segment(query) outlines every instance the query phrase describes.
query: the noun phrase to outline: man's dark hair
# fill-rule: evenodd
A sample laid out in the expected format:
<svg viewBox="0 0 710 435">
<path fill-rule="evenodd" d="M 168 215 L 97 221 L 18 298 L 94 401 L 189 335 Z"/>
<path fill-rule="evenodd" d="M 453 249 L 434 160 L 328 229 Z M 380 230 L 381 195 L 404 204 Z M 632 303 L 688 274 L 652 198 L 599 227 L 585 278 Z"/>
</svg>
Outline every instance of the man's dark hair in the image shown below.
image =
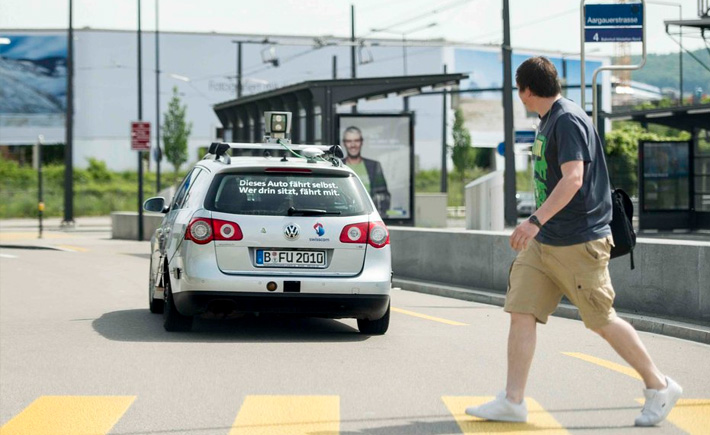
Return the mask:
<svg viewBox="0 0 710 435">
<path fill-rule="evenodd" d="M 545 98 L 554 97 L 561 93 L 561 89 L 556 68 L 550 60 L 542 56 L 530 58 L 523 62 L 518 68 L 516 72 L 516 82 L 519 89 L 523 91 L 529 89 L 536 96 Z"/>
<path fill-rule="evenodd" d="M 343 139 L 346 133 L 355 132 L 360 136 L 361 141 L 363 138 L 363 136 L 361 131 L 360 128 L 359 128 L 355 126 L 350 126 L 346 128 L 343 133 Z"/>
</svg>

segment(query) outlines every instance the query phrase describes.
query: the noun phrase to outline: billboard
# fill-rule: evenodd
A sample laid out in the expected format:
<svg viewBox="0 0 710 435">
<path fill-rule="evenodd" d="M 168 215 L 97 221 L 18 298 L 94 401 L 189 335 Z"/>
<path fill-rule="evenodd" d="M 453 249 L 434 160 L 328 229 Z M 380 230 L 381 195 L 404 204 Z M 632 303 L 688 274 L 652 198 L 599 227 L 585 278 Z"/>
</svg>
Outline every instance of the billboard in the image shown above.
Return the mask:
<svg viewBox="0 0 710 435">
<path fill-rule="evenodd" d="M 0 46 L 0 127 L 63 126 L 66 103 L 67 71 L 67 36 L 51 35 L 30 35 L 0 34 L 3 42 Z"/>
<path fill-rule="evenodd" d="M 344 162 L 356 172 L 369 192 L 382 218 L 386 221 L 405 224 L 413 222 L 412 208 L 413 198 L 413 147 L 412 116 L 408 114 L 338 114 L 338 128 L 340 144 L 346 151 Z"/>
<path fill-rule="evenodd" d="M 642 211 L 672 211 L 681 210 L 686 211 L 690 209 L 690 142 L 640 142 L 640 157 L 642 181 L 641 187 L 642 205 Z"/>
</svg>

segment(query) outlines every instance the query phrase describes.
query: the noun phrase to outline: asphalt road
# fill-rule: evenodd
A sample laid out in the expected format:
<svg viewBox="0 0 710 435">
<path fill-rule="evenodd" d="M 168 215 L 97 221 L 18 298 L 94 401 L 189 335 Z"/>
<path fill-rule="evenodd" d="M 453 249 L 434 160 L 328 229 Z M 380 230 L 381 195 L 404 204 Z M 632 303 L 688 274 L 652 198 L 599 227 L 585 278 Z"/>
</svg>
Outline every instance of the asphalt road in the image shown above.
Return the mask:
<svg viewBox="0 0 710 435">
<path fill-rule="evenodd" d="M 641 336 L 661 370 L 673 377 L 686 389 L 681 403 L 658 429 L 635 429 L 632 423 L 639 410 L 642 384 L 603 340 L 585 329 L 580 321 L 556 318 L 539 328 L 537 352 L 527 393 L 531 423 L 512 425 L 478 422 L 462 414 L 465 407 L 494 395 L 504 387 L 508 317 L 501 308 L 396 289 L 391 296 L 393 309 L 389 333 L 375 338 L 359 335 L 354 321 L 262 317 L 223 321 L 199 319 L 190 333 L 168 333 L 162 329 L 161 316 L 150 314 L 147 308 L 148 242 L 110 241 L 107 234 L 48 233 L 44 243 L 64 250 L 0 249 L 0 425 L 2 434 L 92 433 L 141 434 L 449 434 L 491 432 L 577 434 L 710 434 L 710 346 L 641 332 Z M 3 235 L 7 244 L 20 243 L 23 236 Z"/>
</svg>

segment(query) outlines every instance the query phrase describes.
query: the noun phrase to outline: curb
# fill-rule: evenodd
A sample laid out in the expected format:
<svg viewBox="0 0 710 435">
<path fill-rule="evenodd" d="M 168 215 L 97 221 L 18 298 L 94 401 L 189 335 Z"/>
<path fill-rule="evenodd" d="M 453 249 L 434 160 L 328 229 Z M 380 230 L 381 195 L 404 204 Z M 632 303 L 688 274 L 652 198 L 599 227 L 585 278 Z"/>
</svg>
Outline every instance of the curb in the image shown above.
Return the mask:
<svg viewBox="0 0 710 435">
<path fill-rule="evenodd" d="M 661 335 L 693 341 L 705 344 L 710 344 L 710 327 L 665 319 L 622 312 L 617 311 L 617 315 L 631 324 L 638 331 L 648 332 Z M 392 283 L 393 287 L 398 287 L 404 290 L 441 296 L 503 307 L 505 300 L 505 294 L 487 290 L 459 287 L 408 279 L 394 278 Z M 577 308 L 572 305 L 561 303 L 552 315 L 554 316 L 577 320 L 581 320 Z"/>
<path fill-rule="evenodd" d="M 45 250 L 62 251 L 66 251 L 66 249 L 58 248 L 50 246 L 42 245 L 26 245 L 4 244 L 0 244 L 0 249 L 14 249 L 37 250 Z"/>
</svg>

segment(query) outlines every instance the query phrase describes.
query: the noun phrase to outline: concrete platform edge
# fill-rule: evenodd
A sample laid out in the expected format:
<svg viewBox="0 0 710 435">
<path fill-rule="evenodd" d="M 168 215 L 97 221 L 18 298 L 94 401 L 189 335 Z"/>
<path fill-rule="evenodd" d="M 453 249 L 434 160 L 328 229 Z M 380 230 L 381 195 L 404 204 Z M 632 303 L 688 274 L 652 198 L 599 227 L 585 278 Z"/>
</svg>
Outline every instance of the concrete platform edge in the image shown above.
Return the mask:
<svg viewBox="0 0 710 435">
<path fill-rule="evenodd" d="M 616 311 L 618 315 L 633 325 L 636 330 L 688 340 L 710 345 L 710 328 L 702 326 L 663 319 Z M 504 294 L 488 290 L 466 288 L 394 277 L 393 286 L 404 290 L 435 295 L 503 307 L 505 300 Z M 572 305 L 561 304 L 553 314 L 555 316 L 577 320 L 581 320 L 577 308 Z"/>
</svg>

